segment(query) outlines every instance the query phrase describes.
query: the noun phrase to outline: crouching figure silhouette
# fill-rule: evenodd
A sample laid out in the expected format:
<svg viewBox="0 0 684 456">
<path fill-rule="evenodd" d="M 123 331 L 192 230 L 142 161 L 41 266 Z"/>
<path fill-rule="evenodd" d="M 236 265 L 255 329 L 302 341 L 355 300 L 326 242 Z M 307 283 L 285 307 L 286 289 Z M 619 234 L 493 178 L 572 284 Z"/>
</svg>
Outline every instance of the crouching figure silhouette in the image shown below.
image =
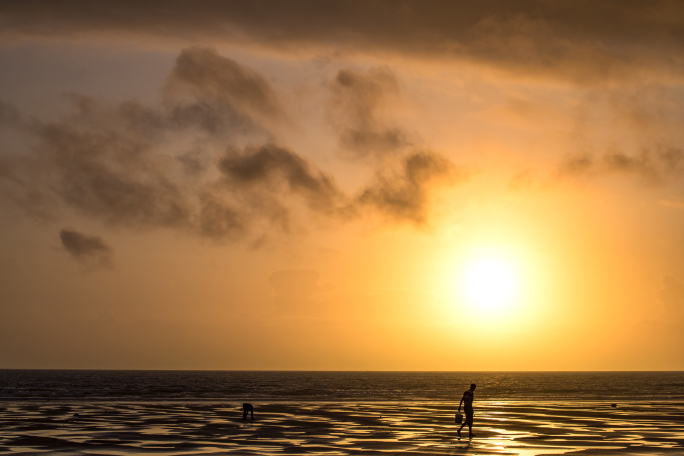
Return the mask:
<svg viewBox="0 0 684 456">
<path fill-rule="evenodd" d="M 246 420 L 249 412 L 251 414 L 251 418 L 252 420 L 254 419 L 253 412 L 253 407 L 251 404 L 247 403 L 243 403 L 243 420 Z"/>
</svg>

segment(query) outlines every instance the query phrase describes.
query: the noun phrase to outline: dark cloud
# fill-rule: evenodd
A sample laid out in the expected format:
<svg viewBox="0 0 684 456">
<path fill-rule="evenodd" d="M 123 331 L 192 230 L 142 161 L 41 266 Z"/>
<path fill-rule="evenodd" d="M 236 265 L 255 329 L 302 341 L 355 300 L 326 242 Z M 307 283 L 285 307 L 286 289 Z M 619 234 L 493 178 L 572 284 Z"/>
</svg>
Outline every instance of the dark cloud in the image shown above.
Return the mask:
<svg viewBox="0 0 684 456">
<path fill-rule="evenodd" d="M 58 213 L 65 208 L 111 225 L 135 227 L 162 227 L 194 233 L 216 239 L 263 239 L 266 233 L 306 230 L 306 224 L 314 220 L 347 220 L 367 210 L 379 210 L 397 220 L 421 223 L 427 220 L 429 196 L 433 182 L 449 175 L 452 169 L 448 160 L 434 153 L 421 152 L 400 159 L 402 168 L 397 174 L 383 173 L 355 199 L 338 188 L 333 177 L 312 164 L 305 156 L 269 140 L 270 133 L 260 125 L 261 120 L 289 122 L 276 96 L 263 76 L 209 49 L 192 48 L 182 51 L 162 91 L 164 100 L 159 106 L 147 106 L 135 101 L 112 102 L 74 93 L 68 97 L 74 109 L 68 115 L 52 120 L 25 118 L 8 108 L 6 117 L 22 124 L 15 130 L 26 136 L 26 151 L 0 156 L 0 195 L 31 213 Z M 370 136 L 379 131 L 376 112 L 388 87 L 397 85 L 391 74 L 380 70 L 366 74 L 341 72 L 337 78 L 352 89 L 344 107 L 356 130 Z M 382 140 L 353 146 L 368 153 Z M 392 157 L 382 165 L 391 166 L 398 158 Z M 187 139 L 197 145 L 187 150 Z"/>
<path fill-rule="evenodd" d="M 379 173 L 375 184 L 370 186 L 363 191 L 357 200 L 362 204 L 371 205 L 392 218 L 397 220 L 408 221 L 418 224 L 423 224 L 427 221 L 430 191 L 432 186 L 440 181 L 452 183 L 463 176 L 447 159 L 435 153 L 427 151 L 413 153 L 404 158 L 399 172 L 392 174 Z"/>
<path fill-rule="evenodd" d="M 237 2 L 210 0 L 191 2 L 144 2 L 128 0 L 117 3 L 116 12 L 104 3 L 79 0 L 56 3 L 48 0 L 0 2 L 0 29 L 5 37 L 28 37 L 76 39 L 91 35 L 114 39 L 120 35 L 153 37 L 179 42 L 196 41 L 241 44 L 257 44 L 268 48 L 289 51 L 320 46 L 341 51 L 372 53 L 403 53 L 414 57 L 470 61 L 522 75 L 542 75 L 581 83 L 602 84 L 609 80 L 634 77 L 636 70 L 665 71 L 681 76 L 681 66 L 672 56 L 684 52 L 684 12 L 677 0 L 624 0 L 553 2 L 542 0 L 492 0 L 454 3 L 448 0 L 420 0 L 351 2 L 343 0 L 321 2 L 317 0 Z"/>
<path fill-rule="evenodd" d="M 193 99 L 208 100 L 221 103 L 243 112 L 274 117 L 284 116 L 277 97 L 269 82 L 262 76 L 253 70 L 240 64 L 229 58 L 221 56 L 215 49 L 194 47 L 183 50 L 178 57 L 174 68 L 167 81 L 167 90 L 174 91 L 185 91 L 190 93 Z"/>
<path fill-rule="evenodd" d="M 164 105 L 151 108 L 134 101 L 114 103 L 79 94 L 71 94 L 69 98 L 74 109 L 70 115 L 51 121 L 24 119 L 19 129 L 28 135 L 28 142 L 35 144 L 32 154 L 6 155 L 0 158 L 0 181 L 2 194 L 31 212 L 47 211 L 52 201 L 112 224 L 171 227 L 195 230 L 211 236 L 236 232 L 226 220 L 227 209 L 217 210 L 217 198 L 206 198 L 198 204 L 195 194 L 212 192 L 199 189 L 177 177 L 164 149 L 170 147 L 169 138 L 182 133 L 191 133 L 197 141 L 220 143 L 263 139 L 263 131 L 251 118 L 252 113 L 279 116 L 277 100 L 263 77 L 210 49 L 190 48 L 181 53 L 164 89 Z M 180 154 L 177 161 L 186 176 L 200 176 L 213 160 L 200 150 Z M 2 103 L 0 121 L 19 122 L 22 116 L 14 109 Z"/>
<path fill-rule="evenodd" d="M 236 134 L 252 136 L 265 133 L 260 124 L 260 120 L 281 121 L 285 116 L 277 97 L 269 82 L 259 73 L 229 58 L 220 55 L 214 48 L 191 47 L 181 51 L 170 74 L 167 78 L 163 93 L 168 118 L 166 122 L 176 128 L 197 128 L 215 136 L 222 134 L 234 140 Z"/>
<path fill-rule="evenodd" d="M 81 262 L 99 266 L 107 266 L 111 265 L 111 261 L 112 249 L 104 241 L 101 237 L 88 235 L 72 230 L 66 229 L 62 229 L 59 234 L 64 249 L 75 259 Z"/>
<path fill-rule="evenodd" d="M 643 153 L 637 156 L 632 156 L 622 153 L 608 153 L 603 156 L 603 163 L 606 170 L 627 173 L 634 173 L 640 175 L 645 178 L 652 179 L 657 178 L 657 172 L 654 168 L 649 155 L 645 153 Z"/>
<path fill-rule="evenodd" d="M 147 139 L 130 132 L 103 131 L 108 124 L 98 125 L 95 131 L 85 128 L 80 123 L 39 123 L 34 126 L 34 133 L 42 142 L 36 160 L 44 172 L 40 177 L 65 204 L 85 214 L 104 219 L 109 223 L 152 225 L 181 225 L 186 218 L 188 210 L 178 187 L 153 167 L 149 156 L 152 145 Z"/>
<path fill-rule="evenodd" d="M 248 147 L 242 151 L 231 149 L 222 157 L 218 164 L 219 170 L 224 174 L 227 185 L 234 187 L 268 188 L 277 193 L 285 192 L 300 195 L 305 199 L 309 207 L 317 211 L 332 213 L 343 196 L 335 184 L 333 178 L 315 169 L 302 157 L 286 149 L 273 144 L 267 144 L 259 147 Z"/>
<path fill-rule="evenodd" d="M 218 167 L 224 176 L 224 184 L 235 194 L 250 195 L 252 204 L 257 200 L 261 211 L 272 214 L 273 219 L 279 219 L 286 230 L 292 205 L 290 195 L 300 196 L 309 209 L 319 214 L 344 219 L 358 215 L 365 208 L 375 210 L 398 221 L 422 224 L 428 220 L 430 196 L 436 184 L 453 184 L 465 175 L 447 159 L 436 153 L 428 151 L 414 152 L 402 158 L 396 172 L 378 172 L 374 182 L 363 188 L 355 199 L 349 198 L 336 186 L 332 177 L 321 172 L 297 154 L 274 144 L 268 144 L 260 147 L 248 147 L 241 151 L 231 149 L 219 160 Z M 283 202 L 283 195 L 290 203 Z"/>
<path fill-rule="evenodd" d="M 239 210 L 226 204 L 210 194 L 206 194 L 201 201 L 201 205 L 198 224 L 199 232 L 203 235 L 217 239 L 232 238 L 240 237 L 244 234 L 245 228 L 244 214 L 241 214 Z"/>
<path fill-rule="evenodd" d="M 560 165 L 560 170 L 562 174 L 579 175 L 587 173 L 591 170 L 594 165 L 594 160 L 591 155 L 585 154 L 584 154 L 567 157 Z"/>
<path fill-rule="evenodd" d="M 81 128 L 94 128 L 146 141 L 157 140 L 173 131 L 194 131 L 217 138 L 228 138 L 235 141 L 248 137 L 252 139 L 256 137 L 266 138 L 267 134 L 259 123 L 262 118 L 278 119 L 284 117 L 275 94 L 267 81 L 253 70 L 217 53 L 214 49 L 193 47 L 181 51 L 162 89 L 163 105 L 152 107 L 131 100 L 115 103 L 76 93 L 70 94 L 69 98 L 75 110 L 68 122 Z M 12 112 L 9 106 L 5 111 Z"/>
<path fill-rule="evenodd" d="M 400 149 L 409 145 L 407 133 L 402 128 L 388 126 L 382 119 L 381 110 L 389 100 L 398 97 L 399 91 L 398 83 L 395 77 L 389 70 L 380 68 L 364 73 L 348 70 L 339 71 L 332 86 L 333 95 L 330 110 L 330 118 L 338 133 L 341 144 L 349 150 L 355 158 L 370 155 L 376 155 L 380 156 Z"/>
<path fill-rule="evenodd" d="M 618 173 L 637 176 L 646 181 L 656 182 L 667 176 L 677 175 L 681 172 L 684 165 L 684 153 L 680 148 L 666 147 L 662 147 L 649 150 L 644 150 L 638 154 L 628 154 L 620 152 L 611 152 L 605 153 L 597 158 L 588 154 L 569 156 L 560 166 L 560 173 L 574 176 L 595 174 Z"/>
</svg>

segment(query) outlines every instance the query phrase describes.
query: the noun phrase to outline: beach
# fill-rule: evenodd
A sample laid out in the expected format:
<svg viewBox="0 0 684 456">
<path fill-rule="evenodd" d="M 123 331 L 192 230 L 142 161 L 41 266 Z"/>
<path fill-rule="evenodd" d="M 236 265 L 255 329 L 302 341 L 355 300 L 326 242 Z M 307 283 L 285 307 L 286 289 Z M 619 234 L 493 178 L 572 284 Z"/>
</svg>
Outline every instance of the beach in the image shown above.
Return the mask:
<svg viewBox="0 0 684 456">
<path fill-rule="evenodd" d="M 684 0 L 0 0 L 0 456 L 11 455 L 472 455 L 684 455 Z"/>
<path fill-rule="evenodd" d="M 255 418 L 242 421 L 242 403 L 196 401 L 7 401 L 0 403 L 0 452 L 11 454 L 28 454 L 125 455 L 147 453 L 159 455 L 225 454 L 266 455 L 328 454 L 333 455 L 442 454 L 491 454 L 531 456 L 549 454 L 609 455 L 614 454 L 684 454 L 684 403 L 677 401 L 651 402 L 638 401 L 615 404 L 599 401 L 557 402 L 483 401 L 476 403 L 475 438 L 469 439 L 466 426 L 459 440 L 454 419 L 456 403 L 447 401 L 419 401 L 407 402 L 385 401 L 286 401 L 254 402 Z"/>
</svg>

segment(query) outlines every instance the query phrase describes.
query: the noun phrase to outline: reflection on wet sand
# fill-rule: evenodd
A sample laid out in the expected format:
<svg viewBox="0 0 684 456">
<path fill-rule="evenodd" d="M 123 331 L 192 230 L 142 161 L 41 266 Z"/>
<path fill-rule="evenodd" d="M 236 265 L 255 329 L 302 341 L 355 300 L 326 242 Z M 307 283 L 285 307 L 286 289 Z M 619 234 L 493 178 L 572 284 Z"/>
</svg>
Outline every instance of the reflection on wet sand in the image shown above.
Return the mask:
<svg viewBox="0 0 684 456">
<path fill-rule="evenodd" d="M 558 403 L 482 402 L 478 404 L 475 427 L 478 437 L 474 439 L 458 438 L 453 420 L 455 405 L 439 402 L 427 403 L 275 402 L 254 404 L 258 415 L 254 422 L 242 420 L 242 404 L 157 402 L 151 403 L 69 403 L 5 402 L 0 407 L 0 451 L 24 454 L 50 451 L 73 454 L 128 455 L 132 453 L 152 452 L 158 455 L 205 454 L 299 454 L 364 455 L 400 453 L 415 454 L 499 454 L 528 456 L 546 454 L 565 454 L 581 451 L 582 455 L 625 454 L 684 454 L 684 403 L 623 403 L 614 408 L 608 403 L 590 402 Z"/>
</svg>

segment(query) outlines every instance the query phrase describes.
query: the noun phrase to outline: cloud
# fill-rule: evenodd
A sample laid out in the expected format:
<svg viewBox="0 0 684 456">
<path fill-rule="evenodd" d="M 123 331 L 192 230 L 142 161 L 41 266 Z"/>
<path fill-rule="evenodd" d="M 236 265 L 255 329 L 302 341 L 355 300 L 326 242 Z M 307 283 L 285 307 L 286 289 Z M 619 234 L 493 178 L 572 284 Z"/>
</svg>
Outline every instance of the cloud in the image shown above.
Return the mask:
<svg viewBox="0 0 684 456">
<path fill-rule="evenodd" d="M 439 183 L 453 183 L 457 180 L 465 177 L 463 173 L 456 169 L 452 163 L 440 155 L 429 151 L 422 151 L 412 153 L 403 159 L 400 170 L 394 173 L 379 173 L 374 184 L 365 189 L 358 198 L 359 203 L 370 205 L 395 220 L 409 221 L 419 225 L 427 222 L 428 216 L 428 208 L 431 185 Z"/>
<path fill-rule="evenodd" d="M 672 171 L 676 168 L 664 168 L 667 164 L 658 156 L 653 157 L 652 155 L 644 152 L 636 156 L 632 156 L 622 153 L 608 153 L 603 156 L 603 162 L 604 168 L 608 171 L 638 175 L 645 179 L 654 181 L 659 179 L 661 172 Z"/>
<path fill-rule="evenodd" d="M 94 130 L 77 121 L 37 123 L 33 126 L 33 133 L 42 143 L 37 156 L 32 157 L 36 163 L 43 184 L 47 184 L 55 195 L 65 204 L 84 214 L 104 219 L 107 223 L 151 225 L 181 225 L 187 217 L 188 210 L 178 187 L 153 167 L 153 159 L 149 156 L 152 145 L 149 139 L 129 131 L 108 131 L 108 123 L 97 124 Z"/>
<path fill-rule="evenodd" d="M 575 155 L 566 158 L 559 166 L 560 173 L 573 176 L 588 175 L 598 175 L 612 173 L 637 176 L 645 181 L 656 182 L 667 176 L 679 175 L 683 171 L 684 159 L 684 153 L 682 149 L 671 147 L 665 148 L 661 147 L 648 150 L 644 150 L 640 153 L 631 155 L 621 152 L 607 152 L 598 157 L 588 154 Z"/>
<path fill-rule="evenodd" d="M 350 3 L 344 0 L 322 2 L 303 0 L 284 3 L 276 0 L 257 2 L 220 2 L 209 0 L 190 3 L 164 2 L 162 15 L 159 2 L 124 1 L 117 3 L 118 15 L 102 4 L 81 0 L 61 4 L 45 1 L 0 2 L 0 30 L 5 39 L 79 39 L 95 37 L 108 40 L 154 38 L 155 42 L 166 40 L 173 43 L 188 42 L 260 46 L 268 49 L 291 53 L 320 48 L 377 55 L 399 54 L 417 58 L 460 63 L 465 61 L 501 70 L 511 75 L 548 77 L 583 84 L 604 84 L 608 81 L 638 77 L 643 72 L 668 73 L 681 79 L 681 69 L 673 55 L 681 55 L 684 47 L 681 37 L 684 17 L 679 2 L 666 0 L 646 2 L 636 0 L 596 2 L 585 0 L 561 3 L 538 0 L 498 0 L 454 3 L 448 0 Z"/>
<path fill-rule="evenodd" d="M 389 126 L 381 118 L 381 111 L 390 100 L 398 98 L 399 92 L 399 86 L 395 76 L 386 68 L 376 68 L 364 73 L 345 69 L 338 72 L 332 85 L 332 97 L 329 115 L 333 124 L 336 128 L 341 144 L 348 149 L 355 158 L 372 155 L 380 156 L 397 151 L 409 145 L 408 135 L 402 128 Z"/>
<path fill-rule="evenodd" d="M 286 117 L 276 94 L 268 81 L 258 72 L 227 57 L 219 55 L 215 49 L 204 47 L 192 47 L 181 50 L 163 88 L 165 110 L 165 128 L 197 128 L 214 136 L 223 136 L 234 141 L 236 135 L 246 136 L 252 138 L 260 134 L 262 138 L 268 136 L 261 124 L 284 121 Z"/>
<path fill-rule="evenodd" d="M 332 177 L 314 169 L 309 163 L 300 156 L 286 149 L 273 144 L 268 144 L 258 147 L 248 147 L 241 151 L 231 149 L 218 161 L 218 169 L 224 174 L 226 185 L 234 187 L 268 188 L 277 193 L 282 191 L 300 195 L 307 201 L 309 207 L 313 210 L 330 213 L 335 209 L 337 201 L 343 198 Z"/>
<path fill-rule="evenodd" d="M 72 230 L 66 229 L 62 229 L 59 234 L 63 247 L 72 257 L 80 262 L 98 266 L 111 266 L 111 261 L 112 249 L 104 241 L 101 237 L 88 235 Z"/>
<path fill-rule="evenodd" d="M 194 103 L 198 100 L 219 104 L 239 112 L 246 113 L 253 117 L 263 116 L 273 118 L 283 118 L 284 114 L 277 96 L 270 84 L 264 77 L 252 69 L 242 65 L 231 59 L 220 55 L 214 48 L 193 47 L 182 50 L 171 73 L 167 78 L 166 91 L 177 96 L 188 95 Z"/>
<path fill-rule="evenodd" d="M 163 89 L 164 105 L 151 108 L 134 101 L 114 103 L 79 94 L 71 94 L 72 113 L 56 120 L 23 119 L 20 130 L 28 136 L 26 144 L 33 144 L 31 153 L 0 156 L 0 181 L 4 195 L 30 212 L 46 211 L 57 203 L 110 224 L 167 227 L 194 230 L 211 236 L 236 232 L 226 226 L 227 209 L 218 210 L 210 189 L 204 189 L 206 182 L 198 183 L 212 159 L 204 149 L 178 153 L 177 162 L 185 175 L 194 178 L 192 182 L 179 178 L 177 171 L 168 162 L 168 155 L 173 153 L 173 142 L 185 133 L 200 142 L 236 144 L 248 140 L 264 140 L 263 130 L 249 115 L 279 115 L 277 99 L 261 75 L 209 49 L 192 48 L 182 51 Z M 20 114 L 2 104 L 2 117 L 17 123 Z"/>
<path fill-rule="evenodd" d="M 15 130 L 24 136 L 24 148 L 20 153 L 0 155 L 0 194 L 32 214 L 56 215 L 63 211 L 75 212 L 110 225 L 140 228 L 166 228 L 218 239 L 255 239 L 307 229 L 309 222 L 324 220 L 340 221 L 353 219 L 364 212 L 379 212 L 396 221 L 420 224 L 427 222 L 433 184 L 452 181 L 454 166 L 445 158 L 433 152 L 421 152 L 385 157 L 381 168 L 401 167 L 395 172 L 378 170 L 375 180 L 349 194 L 340 190 L 333 176 L 314 165 L 306 156 L 278 143 L 266 125 L 289 122 L 283 106 L 263 76 L 213 50 L 193 47 L 181 52 L 162 89 L 163 103 L 149 106 L 135 101 L 114 102 L 78 94 L 70 94 L 71 113 L 51 120 L 9 115 L 21 124 Z M 384 70 L 367 74 L 340 72 L 341 78 L 354 86 L 344 114 L 355 122 L 353 127 L 372 136 L 382 129 L 376 117 L 386 86 L 397 82 Z M 362 153 L 381 153 L 377 141 L 355 146 Z M 383 151 L 398 144 L 383 145 Z"/>
<path fill-rule="evenodd" d="M 201 207 L 198 219 L 198 225 L 199 233 L 205 236 L 211 237 L 215 239 L 234 238 L 242 237 L 244 235 L 246 222 L 242 213 L 237 209 L 221 201 L 210 194 L 205 194 L 201 201 Z"/>
</svg>

